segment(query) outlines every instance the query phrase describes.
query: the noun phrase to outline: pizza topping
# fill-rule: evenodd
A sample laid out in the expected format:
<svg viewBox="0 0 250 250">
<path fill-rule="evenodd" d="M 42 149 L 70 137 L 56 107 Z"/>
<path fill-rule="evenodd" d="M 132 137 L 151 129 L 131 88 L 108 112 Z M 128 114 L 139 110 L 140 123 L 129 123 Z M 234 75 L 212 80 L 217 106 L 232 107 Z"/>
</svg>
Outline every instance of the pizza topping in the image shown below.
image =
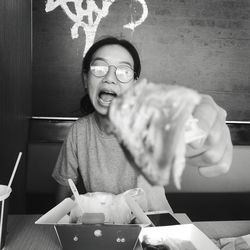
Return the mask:
<svg viewBox="0 0 250 250">
<path fill-rule="evenodd" d="M 197 122 L 192 116 L 192 112 L 197 104 L 200 102 L 201 96 L 194 90 L 184 87 L 172 85 L 149 83 L 145 80 L 138 82 L 126 92 L 112 101 L 109 111 L 109 118 L 111 122 L 110 130 L 115 134 L 120 142 L 130 155 L 136 168 L 138 168 L 141 172 L 151 184 L 162 185 L 168 185 L 171 175 L 177 188 L 180 188 L 181 176 L 185 166 L 185 156 L 186 144 L 204 137 L 204 132 L 198 127 Z"/>
</svg>

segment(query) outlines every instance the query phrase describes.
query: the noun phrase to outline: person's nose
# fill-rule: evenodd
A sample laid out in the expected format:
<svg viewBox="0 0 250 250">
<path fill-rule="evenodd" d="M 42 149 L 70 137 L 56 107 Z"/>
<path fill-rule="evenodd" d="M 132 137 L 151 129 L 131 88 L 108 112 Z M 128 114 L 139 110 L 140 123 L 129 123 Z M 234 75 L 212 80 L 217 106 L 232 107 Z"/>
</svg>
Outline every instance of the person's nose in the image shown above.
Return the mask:
<svg viewBox="0 0 250 250">
<path fill-rule="evenodd" d="M 103 80 L 104 82 L 116 84 L 117 82 L 116 73 L 115 75 L 116 67 L 114 66 L 110 66 L 108 71 L 106 75 L 104 76 Z"/>
</svg>

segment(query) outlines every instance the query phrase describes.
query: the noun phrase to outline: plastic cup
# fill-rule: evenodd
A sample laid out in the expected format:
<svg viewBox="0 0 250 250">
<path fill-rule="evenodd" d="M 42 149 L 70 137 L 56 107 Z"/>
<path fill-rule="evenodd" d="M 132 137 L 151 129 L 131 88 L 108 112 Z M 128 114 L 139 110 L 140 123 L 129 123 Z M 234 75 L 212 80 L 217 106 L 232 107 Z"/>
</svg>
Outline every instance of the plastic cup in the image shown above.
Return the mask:
<svg viewBox="0 0 250 250">
<path fill-rule="evenodd" d="M 0 214 L 0 248 L 1 250 L 4 248 L 5 244 L 5 243 L 7 228 L 8 208 L 8 197 L 9 197 L 12 190 L 11 188 L 5 185 L 0 185 L 0 209 L 1 207 Z"/>
</svg>

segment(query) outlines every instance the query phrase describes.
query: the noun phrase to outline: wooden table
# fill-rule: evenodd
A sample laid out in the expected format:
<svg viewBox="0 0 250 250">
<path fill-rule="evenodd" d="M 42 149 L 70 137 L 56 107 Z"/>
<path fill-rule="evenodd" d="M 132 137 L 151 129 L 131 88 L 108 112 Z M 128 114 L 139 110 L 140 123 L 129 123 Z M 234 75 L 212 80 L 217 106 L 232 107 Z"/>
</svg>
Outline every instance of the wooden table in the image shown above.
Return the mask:
<svg viewBox="0 0 250 250">
<path fill-rule="evenodd" d="M 61 249 L 53 225 L 37 225 L 33 223 L 41 216 L 39 215 L 10 215 L 8 218 L 8 222 L 6 243 L 5 250 L 57 250 Z M 233 237 L 248 234 L 250 234 L 250 221 L 229 221 L 227 222 L 195 222 L 194 224 L 199 228 L 206 234 L 211 238 L 229 237 Z M 181 223 L 185 224 L 190 222 L 189 218 L 184 214 L 175 214 L 175 216 Z"/>
</svg>

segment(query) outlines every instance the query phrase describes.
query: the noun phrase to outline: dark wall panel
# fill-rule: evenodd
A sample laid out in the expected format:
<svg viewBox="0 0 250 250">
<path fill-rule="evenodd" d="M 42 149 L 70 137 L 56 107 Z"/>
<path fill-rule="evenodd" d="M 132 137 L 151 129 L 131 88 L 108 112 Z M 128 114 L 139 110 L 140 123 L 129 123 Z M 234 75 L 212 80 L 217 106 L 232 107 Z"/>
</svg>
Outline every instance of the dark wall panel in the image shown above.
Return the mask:
<svg viewBox="0 0 250 250">
<path fill-rule="evenodd" d="M 0 184 L 8 184 L 9 179 L 19 152 L 22 151 L 23 155 L 14 180 L 12 185 L 13 191 L 11 195 L 10 209 L 12 213 L 24 211 L 24 201 L 25 183 L 26 175 L 25 171 L 26 151 L 28 135 L 28 128 L 29 118 L 31 114 L 31 0 L 1 0 L 0 3 L 0 90 L 0 152 L 1 165 Z"/>
<path fill-rule="evenodd" d="M 81 67 L 82 53 L 81 49 L 82 45 L 82 39 L 77 39 L 73 42 L 70 35 L 71 22 L 66 16 L 62 9 L 59 8 L 54 12 L 45 13 L 45 0 L 34 0 L 33 3 L 33 101 L 33 115 L 44 116 L 79 116 L 79 111 L 80 99 L 83 94 L 83 89 L 81 81 Z"/>
<path fill-rule="evenodd" d="M 207 0 L 145 0 L 148 10 L 148 15 L 145 21 L 133 31 L 124 28 L 123 25 L 127 23 L 132 19 L 136 20 L 142 15 L 142 7 L 138 1 L 124 0 L 117 0 L 110 6 L 108 15 L 102 19 L 97 29 L 96 39 L 105 35 L 114 35 L 126 38 L 132 41 L 138 49 L 142 60 L 142 76 L 156 82 L 175 83 L 195 88 L 201 92 L 211 94 L 218 103 L 228 111 L 228 120 L 250 120 L 250 15 L 250 0 L 217 0 L 213 1 Z M 79 36 L 76 40 L 71 38 L 71 29 L 74 23 L 65 13 L 63 9 L 59 6 L 52 11 L 46 13 L 45 6 L 47 1 L 41 0 L 33 0 L 33 10 L 34 20 L 33 24 L 34 60 L 33 75 L 34 79 L 33 98 L 33 116 L 78 116 L 80 99 L 84 92 L 80 76 L 81 63 L 86 37 L 83 29 L 79 27 Z M 72 2 L 68 7 L 72 13 L 77 14 Z M 102 0 L 93 1 L 101 8 Z M 82 7 L 86 9 L 86 1 L 83 1 Z"/>
</svg>

